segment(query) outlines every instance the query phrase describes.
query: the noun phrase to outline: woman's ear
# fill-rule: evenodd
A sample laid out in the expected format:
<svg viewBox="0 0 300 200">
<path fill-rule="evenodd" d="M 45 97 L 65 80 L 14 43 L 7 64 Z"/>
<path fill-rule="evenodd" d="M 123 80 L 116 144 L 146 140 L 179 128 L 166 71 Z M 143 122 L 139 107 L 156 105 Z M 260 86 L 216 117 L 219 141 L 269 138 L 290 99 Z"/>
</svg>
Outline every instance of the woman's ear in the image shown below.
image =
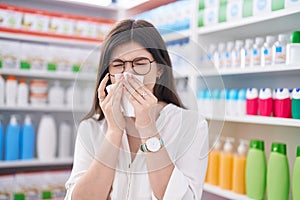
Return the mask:
<svg viewBox="0 0 300 200">
<path fill-rule="evenodd" d="M 157 78 L 159 79 L 163 73 L 163 69 L 160 65 L 160 67 L 158 67 L 157 74 Z"/>
</svg>

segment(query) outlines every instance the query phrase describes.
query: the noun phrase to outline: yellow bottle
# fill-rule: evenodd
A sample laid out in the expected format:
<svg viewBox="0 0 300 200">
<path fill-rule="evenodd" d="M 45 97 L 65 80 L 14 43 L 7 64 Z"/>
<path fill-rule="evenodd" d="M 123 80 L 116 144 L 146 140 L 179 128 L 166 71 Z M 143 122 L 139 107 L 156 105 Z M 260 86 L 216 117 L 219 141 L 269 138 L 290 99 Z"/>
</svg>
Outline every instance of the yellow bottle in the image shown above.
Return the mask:
<svg viewBox="0 0 300 200">
<path fill-rule="evenodd" d="M 246 145 L 247 141 L 242 139 L 240 140 L 240 144 L 237 150 L 238 151 L 236 155 L 234 156 L 233 171 L 233 175 L 232 190 L 236 193 L 241 194 L 245 194 L 246 192 L 245 178 L 246 160 L 246 154 L 247 150 Z"/>
<path fill-rule="evenodd" d="M 214 185 L 219 185 L 219 175 L 220 157 L 221 144 L 220 140 L 217 140 L 213 149 L 209 154 L 208 161 L 207 175 L 206 177 L 207 179 L 207 183 Z"/>
<path fill-rule="evenodd" d="M 231 190 L 232 188 L 232 183 L 233 165 L 233 147 L 232 143 L 234 140 L 234 138 L 227 137 L 226 140 L 222 153 L 220 155 L 220 174 L 219 184 L 222 189 Z"/>
</svg>

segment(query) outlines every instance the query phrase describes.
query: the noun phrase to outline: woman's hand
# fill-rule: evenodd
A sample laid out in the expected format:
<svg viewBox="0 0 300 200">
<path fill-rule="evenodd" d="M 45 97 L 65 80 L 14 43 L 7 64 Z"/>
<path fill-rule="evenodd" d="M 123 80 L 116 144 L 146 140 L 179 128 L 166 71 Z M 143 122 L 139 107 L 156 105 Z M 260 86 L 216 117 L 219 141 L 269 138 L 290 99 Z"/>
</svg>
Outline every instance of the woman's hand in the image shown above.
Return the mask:
<svg viewBox="0 0 300 200">
<path fill-rule="evenodd" d="M 124 83 L 125 88 L 124 92 L 127 97 L 132 104 L 134 108 L 135 112 L 135 126 L 139 133 L 141 138 L 145 138 L 153 136 L 157 134 L 156 121 L 157 118 L 161 109 L 161 107 L 158 103 L 157 99 L 148 88 L 145 87 L 138 79 L 131 75 L 127 74 L 125 78 Z"/>
<path fill-rule="evenodd" d="M 125 127 L 125 120 L 120 108 L 121 97 L 123 93 L 123 77 L 121 77 L 120 81 L 113 85 L 109 93 L 106 96 L 105 89 L 106 85 L 109 79 L 109 74 L 107 74 L 103 79 L 100 84 L 98 90 L 98 97 L 100 106 L 104 114 L 108 124 L 108 130 L 117 131 L 123 131 Z"/>
</svg>

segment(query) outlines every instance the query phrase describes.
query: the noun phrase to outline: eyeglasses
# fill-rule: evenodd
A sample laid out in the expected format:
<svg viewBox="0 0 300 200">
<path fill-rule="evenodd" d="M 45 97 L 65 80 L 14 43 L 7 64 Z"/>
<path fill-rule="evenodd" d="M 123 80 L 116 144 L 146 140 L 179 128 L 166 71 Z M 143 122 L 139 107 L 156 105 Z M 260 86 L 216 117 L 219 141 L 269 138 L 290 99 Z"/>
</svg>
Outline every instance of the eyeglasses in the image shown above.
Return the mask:
<svg viewBox="0 0 300 200">
<path fill-rule="evenodd" d="M 125 70 L 125 66 L 126 62 L 130 62 L 132 63 L 132 68 L 134 72 L 138 75 L 145 75 L 149 73 L 151 69 L 151 63 L 152 63 L 156 60 L 150 61 L 150 59 L 149 58 L 143 57 L 138 57 L 130 61 L 127 60 L 127 61 L 119 59 L 115 59 L 109 66 L 109 74 L 112 76 L 116 75 L 114 74 L 119 74 L 124 72 Z"/>
</svg>

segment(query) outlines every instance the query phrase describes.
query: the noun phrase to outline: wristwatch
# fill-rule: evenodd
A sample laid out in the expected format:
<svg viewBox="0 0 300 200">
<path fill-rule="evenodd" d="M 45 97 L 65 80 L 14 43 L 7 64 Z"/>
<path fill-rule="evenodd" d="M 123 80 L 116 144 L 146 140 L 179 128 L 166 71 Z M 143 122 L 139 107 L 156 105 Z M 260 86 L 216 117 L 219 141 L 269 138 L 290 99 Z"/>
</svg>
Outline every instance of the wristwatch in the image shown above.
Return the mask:
<svg viewBox="0 0 300 200">
<path fill-rule="evenodd" d="M 160 150 L 164 145 L 164 143 L 162 139 L 163 138 L 153 137 L 152 137 L 148 139 L 147 138 L 146 142 L 141 145 L 141 151 L 146 152 L 156 152 Z"/>
</svg>

